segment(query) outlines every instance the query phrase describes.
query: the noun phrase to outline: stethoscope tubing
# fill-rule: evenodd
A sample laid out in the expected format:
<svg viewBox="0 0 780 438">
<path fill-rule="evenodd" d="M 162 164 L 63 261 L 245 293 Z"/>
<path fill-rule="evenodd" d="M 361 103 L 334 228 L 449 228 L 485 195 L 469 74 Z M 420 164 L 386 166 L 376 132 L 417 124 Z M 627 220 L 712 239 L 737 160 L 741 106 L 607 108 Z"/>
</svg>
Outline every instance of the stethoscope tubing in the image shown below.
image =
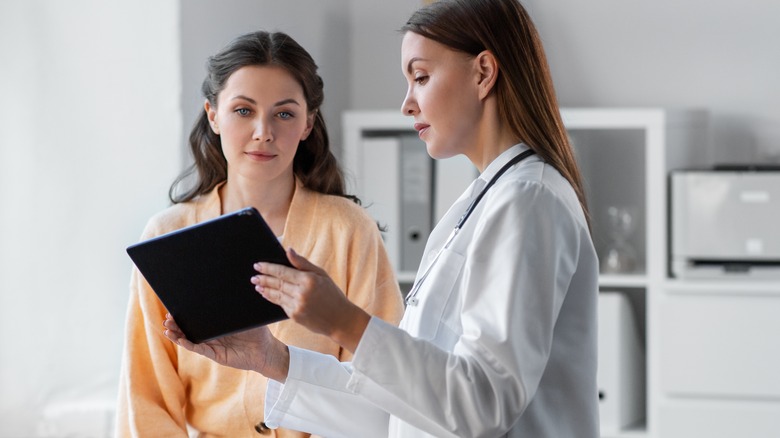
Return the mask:
<svg viewBox="0 0 780 438">
<path fill-rule="evenodd" d="M 510 168 L 535 153 L 531 148 L 514 157 L 508 162 L 497 172 L 469 205 L 446 240 L 441 249 L 439 249 L 431 262 L 418 280 L 414 283 L 412 288 L 408 293 L 405 301 L 407 305 L 415 306 L 419 302 L 417 295 L 422 284 L 429 274 L 444 250 L 448 248 L 478 204 L 482 199 L 486 193 L 505 172 Z"/>
</svg>

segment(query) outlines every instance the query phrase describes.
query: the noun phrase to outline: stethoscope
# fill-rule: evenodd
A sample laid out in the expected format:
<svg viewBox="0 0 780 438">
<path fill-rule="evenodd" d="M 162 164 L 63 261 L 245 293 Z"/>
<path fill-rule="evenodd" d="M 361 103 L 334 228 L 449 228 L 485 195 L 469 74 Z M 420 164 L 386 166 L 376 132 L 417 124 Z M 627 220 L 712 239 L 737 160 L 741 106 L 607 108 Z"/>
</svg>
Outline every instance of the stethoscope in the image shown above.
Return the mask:
<svg viewBox="0 0 780 438">
<path fill-rule="evenodd" d="M 405 301 L 408 306 L 416 306 L 419 301 L 417 295 L 422 284 L 441 255 L 450 245 L 473 211 L 488 190 L 509 168 L 535 153 L 534 151 L 529 149 L 514 157 L 499 170 L 490 180 L 477 196 L 469 205 L 446 240 L 443 246 L 438 251 L 429 265 L 410 290 Z"/>
</svg>

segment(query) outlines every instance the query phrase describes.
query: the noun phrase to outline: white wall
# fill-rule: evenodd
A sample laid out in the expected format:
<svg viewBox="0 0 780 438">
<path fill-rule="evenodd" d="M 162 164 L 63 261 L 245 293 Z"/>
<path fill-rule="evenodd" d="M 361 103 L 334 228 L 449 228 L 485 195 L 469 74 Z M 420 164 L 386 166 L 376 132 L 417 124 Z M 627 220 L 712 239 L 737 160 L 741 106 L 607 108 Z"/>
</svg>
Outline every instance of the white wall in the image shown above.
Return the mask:
<svg viewBox="0 0 780 438">
<path fill-rule="evenodd" d="M 167 188 L 180 167 L 179 61 L 178 8 L 177 2 L 149 0 L 104 3 L 98 0 L 3 0 L 0 4 L 0 83 L 3 87 L 0 109 L 0 437 L 34 437 L 43 406 L 64 396 L 105 384 L 114 389 L 120 360 L 130 267 L 124 248 L 137 240 L 149 215 L 167 205 Z"/>
</svg>

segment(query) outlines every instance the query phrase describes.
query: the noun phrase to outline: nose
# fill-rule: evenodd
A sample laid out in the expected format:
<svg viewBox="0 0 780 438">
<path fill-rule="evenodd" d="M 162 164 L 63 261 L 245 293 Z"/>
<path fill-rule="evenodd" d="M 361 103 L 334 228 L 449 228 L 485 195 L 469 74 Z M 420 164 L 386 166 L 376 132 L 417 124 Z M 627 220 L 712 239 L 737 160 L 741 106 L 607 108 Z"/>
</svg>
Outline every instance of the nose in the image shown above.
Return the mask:
<svg viewBox="0 0 780 438">
<path fill-rule="evenodd" d="M 269 142 L 273 141 L 273 133 L 270 122 L 262 120 L 257 120 L 254 131 L 253 135 L 253 139 L 262 142 Z"/>
<path fill-rule="evenodd" d="M 416 114 L 419 110 L 415 99 L 410 88 L 407 93 L 402 103 L 401 110 L 402 114 L 408 116 L 412 116 Z"/>
</svg>

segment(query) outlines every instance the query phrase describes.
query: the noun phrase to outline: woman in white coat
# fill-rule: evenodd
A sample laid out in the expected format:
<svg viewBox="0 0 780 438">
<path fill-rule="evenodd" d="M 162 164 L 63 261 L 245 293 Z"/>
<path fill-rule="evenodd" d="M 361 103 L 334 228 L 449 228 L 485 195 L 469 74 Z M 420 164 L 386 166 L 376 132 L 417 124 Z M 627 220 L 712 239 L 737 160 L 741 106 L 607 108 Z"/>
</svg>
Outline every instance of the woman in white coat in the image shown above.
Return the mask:
<svg viewBox="0 0 780 438">
<path fill-rule="evenodd" d="M 329 437 L 598 437 L 598 400 L 596 383 L 598 263 L 592 243 L 581 180 L 561 118 L 542 46 L 531 20 L 517 0 L 440 0 L 416 12 L 403 28 L 401 67 L 409 86 L 401 111 L 414 118 L 414 126 L 434 159 L 464 154 L 482 172 L 432 231 L 400 328 L 384 322 L 346 300 L 323 271 L 289 249 L 287 255 L 296 269 L 258 262 L 252 282 L 265 298 L 282 306 L 293 321 L 332 339 L 355 354 L 351 363 L 340 363 L 333 357 L 283 345 L 263 327 L 197 345 L 186 340 L 170 316 L 164 323 L 167 337 L 180 345 L 228 366 L 258 371 L 272 380 L 266 393 L 265 423 L 270 427 L 286 427 Z"/>
</svg>

